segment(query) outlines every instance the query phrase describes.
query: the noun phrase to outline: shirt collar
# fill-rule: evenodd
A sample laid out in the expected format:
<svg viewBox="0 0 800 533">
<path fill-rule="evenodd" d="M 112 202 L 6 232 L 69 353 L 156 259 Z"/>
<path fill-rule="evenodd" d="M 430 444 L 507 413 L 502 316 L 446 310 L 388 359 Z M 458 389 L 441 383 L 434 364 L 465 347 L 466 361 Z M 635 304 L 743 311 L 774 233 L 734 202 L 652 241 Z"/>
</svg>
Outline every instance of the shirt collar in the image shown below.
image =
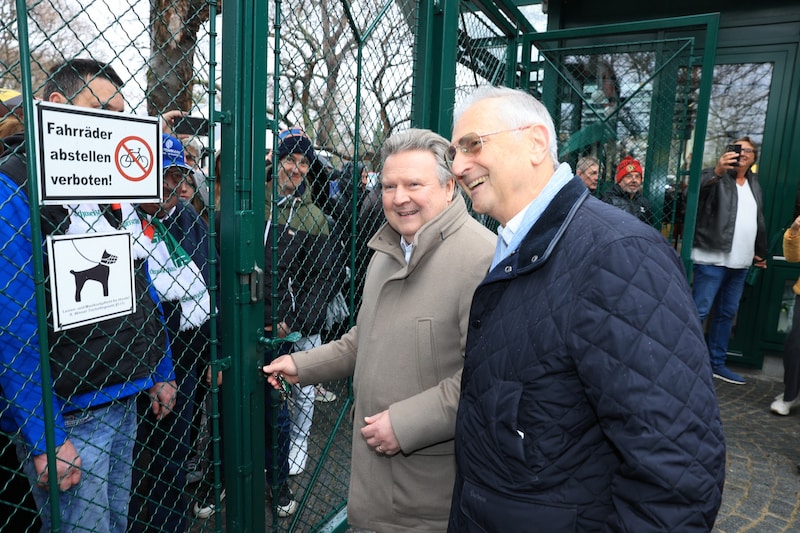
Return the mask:
<svg viewBox="0 0 800 533">
<path fill-rule="evenodd" d="M 400 238 L 400 246 L 403 251 L 406 263 L 408 264 L 410 261 L 411 255 L 413 251 L 414 245 L 413 243 L 407 245 L 402 235 Z"/>
<path fill-rule="evenodd" d="M 503 228 L 498 231 L 499 236 L 494 258 L 490 270 L 519 248 L 522 240 L 541 216 L 560 190 L 575 177 L 571 168 L 567 163 L 561 163 L 538 196 L 510 220 Z"/>
</svg>

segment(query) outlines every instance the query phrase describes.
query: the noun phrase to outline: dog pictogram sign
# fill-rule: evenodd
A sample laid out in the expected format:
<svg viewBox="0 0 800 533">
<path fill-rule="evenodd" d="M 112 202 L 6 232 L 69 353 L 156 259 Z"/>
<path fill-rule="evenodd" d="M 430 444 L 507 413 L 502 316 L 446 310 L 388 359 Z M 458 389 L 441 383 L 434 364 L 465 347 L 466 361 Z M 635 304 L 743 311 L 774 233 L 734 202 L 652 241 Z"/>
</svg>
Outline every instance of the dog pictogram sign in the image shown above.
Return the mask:
<svg viewBox="0 0 800 533">
<path fill-rule="evenodd" d="M 54 331 L 60 331 L 133 313 L 136 308 L 133 262 L 131 251 L 131 233 L 124 231 L 119 232 L 48 236 L 47 243 L 53 323 Z"/>
</svg>

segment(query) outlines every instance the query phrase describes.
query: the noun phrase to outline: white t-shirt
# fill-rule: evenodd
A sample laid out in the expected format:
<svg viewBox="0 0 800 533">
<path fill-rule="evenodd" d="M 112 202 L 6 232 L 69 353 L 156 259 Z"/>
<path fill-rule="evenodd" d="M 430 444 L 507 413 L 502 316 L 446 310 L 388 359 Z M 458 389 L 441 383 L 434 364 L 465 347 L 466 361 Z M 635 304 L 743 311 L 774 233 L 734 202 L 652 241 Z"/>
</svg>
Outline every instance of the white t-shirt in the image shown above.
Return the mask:
<svg viewBox="0 0 800 533">
<path fill-rule="evenodd" d="M 695 263 L 709 265 L 720 266 L 737 269 L 748 268 L 752 264 L 755 253 L 755 242 L 757 234 L 757 203 L 748 182 L 746 181 L 740 186 L 737 182 L 738 202 L 731 251 L 726 253 L 721 251 L 694 248 L 692 252 L 692 259 Z"/>
</svg>

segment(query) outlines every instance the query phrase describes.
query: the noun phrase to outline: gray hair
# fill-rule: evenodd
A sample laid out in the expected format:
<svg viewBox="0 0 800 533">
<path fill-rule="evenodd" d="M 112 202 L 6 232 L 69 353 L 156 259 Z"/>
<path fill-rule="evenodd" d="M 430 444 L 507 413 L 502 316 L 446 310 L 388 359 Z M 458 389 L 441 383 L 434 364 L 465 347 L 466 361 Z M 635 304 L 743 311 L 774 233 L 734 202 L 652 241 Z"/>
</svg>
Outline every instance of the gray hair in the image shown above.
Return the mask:
<svg viewBox="0 0 800 533">
<path fill-rule="evenodd" d="M 533 124 L 545 126 L 549 139 L 549 154 L 555 167 L 559 164 L 556 134 L 552 117 L 544 105 L 531 95 L 521 90 L 486 85 L 477 88 L 454 110 L 454 125 L 468 108 L 484 100 L 491 99 L 503 99 L 503 105 L 498 107 L 496 117 L 497 129 L 516 128 Z"/>
<path fill-rule="evenodd" d="M 412 128 L 392 135 L 385 141 L 381 149 L 381 166 L 389 156 L 408 151 L 428 151 L 434 155 L 437 166 L 436 171 L 441 186 L 446 187 L 448 180 L 454 180 L 454 176 L 448 167 L 445 160 L 445 155 L 450 143 L 442 136 L 430 130 Z"/>
<path fill-rule="evenodd" d="M 582 156 L 578 161 L 576 167 L 576 172 L 581 172 L 588 169 L 592 166 L 597 165 L 599 168 L 599 160 L 592 156 Z"/>
<path fill-rule="evenodd" d="M 200 164 L 203 152 L 203 147 L 199 140 L 194 136 L 181 138 L 180 140 L 184 148 L 184 151 L 190 150 L 193 152 L 189 155 L 196 160 L 198 167 Z M 196 154 L 196 157 L 193 155 Z"/>
</svg>

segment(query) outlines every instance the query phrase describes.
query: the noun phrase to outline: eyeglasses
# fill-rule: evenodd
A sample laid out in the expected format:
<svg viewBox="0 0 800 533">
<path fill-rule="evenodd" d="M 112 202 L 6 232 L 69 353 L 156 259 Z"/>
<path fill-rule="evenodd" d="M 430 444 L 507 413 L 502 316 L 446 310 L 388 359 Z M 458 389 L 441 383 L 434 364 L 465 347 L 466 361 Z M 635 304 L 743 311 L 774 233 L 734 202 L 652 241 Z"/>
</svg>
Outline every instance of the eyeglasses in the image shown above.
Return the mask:
<svg viewBox="0 0 800 533">
<path fill-rule="evenodd" d="M 473 132 L 468 133 L 459 140 L 456 145 L 450 145 L 445 153 L 445 161 L 449 168 L 452 168 L 454 159 L 458 152 L 475 156 L 479 154 L 483 147 L 483 138 L 507 132 L 526 130 L 531 127 L 531 124 L 519 127 L 496 131 L 484 134 L 480 134 Z"/>
<path fill-rule="evenodd" d="M 746 148 L 742 147 L 740 151 L 743 153 L 751 154 L 755 152 L 755 150 L 751 148 Z"/>
<path fill-rule="evenodd" d="M 171 168 L 163 172 L 163 176 L 164 180 L 169 182 L 173 185 L 180 184 L 184 182 L 188 179 L 188 175 L 181 170 L 175 168 Z"/>
</svg>

